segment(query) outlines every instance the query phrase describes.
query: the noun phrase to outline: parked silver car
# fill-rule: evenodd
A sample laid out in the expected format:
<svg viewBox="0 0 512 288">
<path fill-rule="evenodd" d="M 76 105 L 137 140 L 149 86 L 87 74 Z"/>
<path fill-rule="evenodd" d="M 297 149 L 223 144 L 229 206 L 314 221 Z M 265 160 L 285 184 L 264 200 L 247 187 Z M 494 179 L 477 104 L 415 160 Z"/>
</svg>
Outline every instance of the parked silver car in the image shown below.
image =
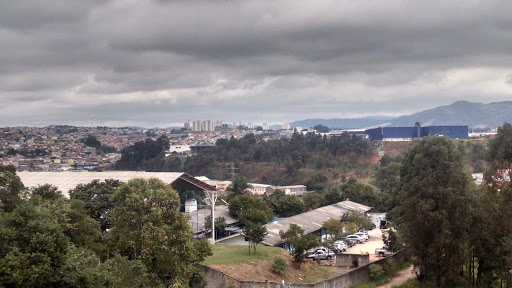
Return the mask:
<svg viewBox="0 0 512 288">
<path fill-rule="evenodd" d="M 335 255 L 335 252 L 329 249 L 326 250 L 328 251 L 321 250 L 317 250 L 317 251 L 313 253 L 308 255 L 306 258 L 316 260 L 332 259 Z"/>
<path fill-rule="evenodd" d="M 363 243 L 365 240 L 361 237 L 357 235 L 349 235 L 345 237 L 348 240 L 353 240 L 357 242 L 358 243 Z"/>
</svg>

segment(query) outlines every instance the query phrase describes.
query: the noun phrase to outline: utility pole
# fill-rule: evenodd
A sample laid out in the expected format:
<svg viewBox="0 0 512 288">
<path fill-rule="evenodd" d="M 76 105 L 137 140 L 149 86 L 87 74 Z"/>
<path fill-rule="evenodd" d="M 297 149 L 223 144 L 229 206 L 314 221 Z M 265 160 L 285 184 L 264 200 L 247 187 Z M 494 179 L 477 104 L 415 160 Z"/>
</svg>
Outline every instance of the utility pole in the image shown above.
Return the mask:
<svg viewBox="0 0 512 288">
<path fill-rule="evenodd" d="M 212 229 L 211 236 L 212 234 L 211 240 L 211 244 L 214 245 L 215 243 L 215 218 L 214 214 L 215 204 L 217 200 L 217 191 L 213 190 L 204 190 L 205 193 L 207 198 L 211 205 L 211 221 L 212 221 L 211 225 Z"/>
</svg>

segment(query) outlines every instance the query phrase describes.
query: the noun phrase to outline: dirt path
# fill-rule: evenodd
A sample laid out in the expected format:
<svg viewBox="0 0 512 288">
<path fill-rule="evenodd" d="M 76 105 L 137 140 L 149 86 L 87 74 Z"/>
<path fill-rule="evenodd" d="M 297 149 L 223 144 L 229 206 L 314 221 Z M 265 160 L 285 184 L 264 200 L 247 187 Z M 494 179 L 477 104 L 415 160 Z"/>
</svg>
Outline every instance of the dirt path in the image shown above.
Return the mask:
<svg viewBox="0 0 512 288">
<path fill-rule="evenodd" d="M 378 288 L 391 288 L 391 287 L 400 285 L 404 283 L 408 280 L 412 278 L 415 278 L 416 276 L 413 271 L 413 267 L 412 265 L 406 269 L 400 271 L 398 276 L 394 278 L 388 283 L 384 285 L 377 287 Z"/>
</svg>

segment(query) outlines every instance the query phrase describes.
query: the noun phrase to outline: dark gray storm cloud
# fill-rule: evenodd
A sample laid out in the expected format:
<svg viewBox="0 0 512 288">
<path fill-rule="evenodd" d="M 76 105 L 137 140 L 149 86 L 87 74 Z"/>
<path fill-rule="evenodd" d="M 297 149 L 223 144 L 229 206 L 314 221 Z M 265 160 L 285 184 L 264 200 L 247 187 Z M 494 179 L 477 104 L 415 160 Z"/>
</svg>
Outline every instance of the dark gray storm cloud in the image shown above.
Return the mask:
<svg viewBox="0 0 512 288">
<path fill-rule="evenodd" d="M 310 118 L 356 117 L 371 115 L 402 115 L 462 100 L 488 103 L 511 99 L 512 49 L 512 4 L 507 1 L 393 1 L 389 0 L 335 1 L 292 1 L 220 0 L 216 1 L 108 0 L 19 0 L 0 2 L 0 125 L 46 125 L 55 123 L 85 125 L 107 124 L 118 125 L 163 126 L 195 119 L 254 122 L 279 122 Z"/>
</svg>

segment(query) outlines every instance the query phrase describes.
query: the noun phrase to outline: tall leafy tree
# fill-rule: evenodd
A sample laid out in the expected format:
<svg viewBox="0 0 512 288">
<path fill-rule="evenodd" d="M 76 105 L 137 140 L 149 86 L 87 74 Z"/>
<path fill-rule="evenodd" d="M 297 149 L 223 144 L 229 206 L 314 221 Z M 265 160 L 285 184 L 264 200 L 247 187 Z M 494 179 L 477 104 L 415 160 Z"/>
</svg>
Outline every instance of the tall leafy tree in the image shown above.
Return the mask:
<svg viewBox="0 0 512 288">
<path fill-rule="evenodd" d="M 293 251 L 294 263 L 299 267 L 304 263 L 306 251 L 311 248 L 318 244 L 318 239 L 313 235 L 304 235 L 305 231 L 301 227 L 296 224 L 291 223 L 287 231 L 280 230 L 279 232 L 281 239 L 289 243 L 293 246 Z"/>
<path fill-rule="evenodd" d="M 508 123 L 505 123 L 497 129 L 497 136 L 489 144 L 489 149 L 488 160 L 490 168 L 486 176 L 487 183 L 496 187 L 497 188 L 504 188 L 508 186 L 512 186 L 512 168 L 512 125 Z"/>
<path fill-rule="evenodd" d="M 88 215 L 97 221 L 100 222 L 102 231 L 106 231 L 109 227 L 109 218 L 110 212 L 114 205 L 110 198 L 114 192 L 122 184 L 119 180 L 109 179 L 103 180 L 105 181 L 95 180 L 86 184 L 80 184 L 70 191 L 69 195 L 71 199 L 80 200 L 84 202 L 84 209 Z"/>
<path fill-rule="evenodd" d="M 277 189 L 271 195 L 264 198 L 274 213 L 275 214 L 280 217 L 288 217 L 302 213 L 306 210 L 305 205 L 303 201 L 296 197 L 290 196 L 285 195 L 284 191 Z"/>
<path fill-rule="evenodd" d="M 180 211 L 180 202 L 177 193 L 169 186 L 157 179 L 133 179 L 116 190 L 112 197 L 115 207 L 112 212 L 112 228 L 110 232 L 114 244 L 122 256 L 126 256 L 130 259 L 140 260 L 145 266 L 148 272 L 154 273 L 164 286 L 187 285 L 199 272 L 198 264 L 205 258 L 204 250 L 195 248 L 192 230 L 188 223 L 188 219 Z"/>
<path fill-rule="evenodd" d="M 342 214 L 340 219 L 342 222 L 349 223 L 353 223 L 355 224 L 357 228 L 369 229 L 372 228 L 373 224 L 371 218 L 369 217 L 365 214 L 355 211 L 350 211 Z"/>
<path fill-rule="evenodd" d="M 244 194 L 248 192 L 246 191 L 251 187 L 248 183 L 247 177 L 243 176 L 235 176 L 232 181 L 231 185 L 226 189 L 231 192 L 231 197 Z"/>
<path fill-rule="evenodd" d="M 21 203 L 21 194 L 24 189 L 24 186 L 20 179 L 16 174 L 16 170 L 14 166 L 10 165 L 6 166 L 0 164 L 0 212 L 9 212 L 13 211 L 18 204 Z"/>
<path fill-rule="evenodd" d="M 101 143 L 97 138 L 96 136 L 92 135 L 88 135 L 88 137 L 82 141 L 87 146 L 96 148 L 100 148 L 102 144 Z"/>
<path fill-rule="evenodd" d="M 63 227 L 53 219 L 52 215 L 40 207 L 36 206 L 29 202 L 24 202 L 17 206 L 11 213 L 7 213 L 0 217 L 0 258 L 0 282 L 7 287 L 58 287 L 63 285 L 60 275 L 60 271 L 66 260 L 66 255 L 70 245 L 69 238 L 65 235 Z"/>
<path fill-rule="evenodd" d="M 249 241 L 249 253 L 252 246 L 256 253 L 256 246 L 263 241 L 267 234 L 266 227 L 262 226 L 271 220 L 273 214 L 270 208 L 264 200 L 252 195 L 243 194 L 234 197 L 229 203 L 229 211 L 232 216 L 240 219 L 244 226 L 244 233 Z"/>
<path fill-rule="evenodd" d="M 380 190 L 380 198 L 381 202 L 378 208 L 384 211 L 389 211 L 396 205 L 398 192 L 400 188 L 400 171 L 401 167 L 400 163 L 394 162 L 389 162 L 385 167 L 381 167 L 375 176 L 375 184 Z"/>
<path fill-rule="evenodd" d="M 268 234 L 266 227 L 261 223 L 249 222 L 245 223 L 244 232 L 245 237 L 249 240 L 249 255 L 250 253 L 251 245 L 253 248 L 253 252 L 255 255 L 257 245 L 263 241 Z"/>
<path fill-rule="evenodd" d="M 318 208 L 324 206 L 326 202 L 326 198 L 323 194 L 315 193 L 310 193 L 303 197 L 303 200 L 306 210 L 310 210 Z"/>
<path fill-rule="evenodd" d="M 229 212 L 231 216 L 240 219 L 246 218 L 250 215 L 249 211 L 261 211 L 263 216 L 262 216 L 267 222 L 272 219 L 272 215 L 273 215 L 272 211 L 265 201 L 261 198 L 251 195 L 244 195 L 246 194 L 237 196 L 230 200 L 229 205 Z"/>
<path fill-rule="evenodd" d="M 45 184 L 43 185 L 39 185 L 30 189 L 30 190 L 31 197 L 35 197 L 37 196 L 42 198 L 40 199 L 49 200 L 55 200 L 64 198 L 62 192 L 58 190 L 58 187 L 49 184 Z"/>
<path fill-rule="evenodd" d="M 512 183 L 511 179 L 512 173 L 512 124 L 505 123 L 497 130 L 497 136 L 490 141 L 488 155 L 488 168 L 484 175 L 485 180 L 479 200 L 480 203 L 484 203 L 475 214 L 471 224 L 472 238 L 471 252 L 473 257 L 469 258 L 471 264 L 477 262 L 477 266 L 473 265 L 471 271 L 476 271 L 476 286 L 483 287 L 490 287 L 498 278 L 505 279 L 508 284 L 511 280 L 509 270 L 512 265 L 512 224 L 510 220 L 512 216 Z"/>
<path fill-rule="evenodd" d="M 421 279 L 436 287 L 462 287 L 466 285 L 461 273 L 464 262 L 465 250 L 469 240 L 467 225 L 470 219 L 474 184 L 468 172 L 463 165 L 461 157 L 450 140 L 443 138 L 426 138 L 408 152 L 403 161 L 400 175 L 401 187 L 398 206 L 396 208 L 395 220 L 403 237 L 414 257 L 414 265 L 420 269 Z"/>
<path fill-rule="evenodd" d="M 341 235 L 343 227 L 344 227 L 343 223 L 338 219 L 331 218 L 325 221 L 324 220 L 322 227 L 327 230 L 327 234 L 328 233 L 335 236 L 333 237 L 339 237 L 337 236 Z"/>
<path fill-rule="evenodd" d="M 165 157 L 165 152 L 168 151 L 170 146 L 168 138 L 165 136 L 160 136 L 157 140 L 153 140 L 148 137 L 145 141 L 141 141 L 123 149 L 121 159 L 115 163 L 115 169 L 120 170 L 140 170 L 144 169 L 149 171 L 153 171 L 155 167 L 152 165 L 145 165 L 145 161 L 153 161 L 157 158 L 161 158 Z"/>
</svg>

